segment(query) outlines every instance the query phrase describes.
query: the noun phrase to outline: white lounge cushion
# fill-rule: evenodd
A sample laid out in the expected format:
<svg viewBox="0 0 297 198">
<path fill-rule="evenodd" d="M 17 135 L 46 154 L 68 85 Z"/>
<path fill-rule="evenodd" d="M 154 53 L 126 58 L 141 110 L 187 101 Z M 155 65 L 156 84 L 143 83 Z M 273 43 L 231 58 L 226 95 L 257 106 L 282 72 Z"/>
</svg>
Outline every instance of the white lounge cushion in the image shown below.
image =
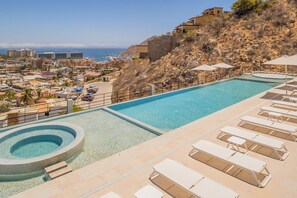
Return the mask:
<svg viewBox="0 0 297 198">
<path fill-rule="evenodd" d="M 274 104 L 278 105 L 282 105 L 292 107 L 296 107 L 297 109 L 297 103 L 288 102 L 282 101 L 272 101 L 273 105 L 276 105 Z"/>
<path fill-rule="evenodd" d="M 272 121 L 259 118 L 250 116 L 245 116 L 241 118 L 242 121 L 247 122 L 261 126 L 266 127 L 268 127 L 272 129 L 280 130 L 285 132 L 294 133 L 297 131 L 297 127 L 283 123 L 274 122 Z"/>
<path fill-rule="evenodd" d="M 227 126 L 223 128 L 220 131 L 229 135 L 230 135 L 239 137 L 255 143 L 258 144 L 273 148 L 279 149 L 283 148 L 284 144 L 285 144 L 283 141 L 273 138 L 261 135 L 242 129 L 234 127 Z"/>
<path fill-rule="evenodd" d="M 200 141 L 194 144 L 193 143 L 193 147 L 199 151 L 202 151 L 213 156 L 231 163 L 240 167 L 247 170 L 253 171 L 259 173 L 267 166 L 266 162 L 264 162 L 255 158 L 246 155 L 218 145 L 208 141 L 202 140 L 200 140 Z M 229 153 L 229 156 L 227 156 L 227 153 Z"/>
<path fill-rule="evenodd" d="M 282 114 L 286 116 L 295 117 L 297 117 L 297 112 L 295 111 L 293 111 L 282 109 L 271 107 L 265 106 L 261 108 L 261 111 L 270 112 L 278 113 Z"/>
<path fill-rule="evenodd" d="M 196 148 L 201 151 L 206 152 L 212 155 L 214 155 L 222 159 L 227 160 L 233 155 L 237 152 L 236 151 L 224 148 L 223 150 L 222 147 L 216 144 L 211 143 L 207 141 L 202 140 L 192 145 L 195 149 Z"/>
<path fill-rule="evenodd" d="M 250 170 L 259 173 L 261 173 L 263 169 L 267 166 L 267 163 L 265 162 L 250 156 L 240 153 L 237 152 L 237 153 L 230 157 L 228 161 L 247 170 Z M 224 148 L 226 147 L 221 147 Z"/>
<path fill-rule="evenodd" d="M 215 198 L 219 197 L 230 198 L 237 198 L 239 195 L 230 189 L 210 179 L 203 176 L 197 172 L 173 160 L 166 159 L 161 162 L 153 167 L 156 172 L 166 177 L 186 190 L 192 193 L 196 196 L 206 198 Z"/>
<path fill-rule="evenodd" d="M 283 141 L 276 139 L 268 137 L 261 135 L 259 135 L 252 140 L 259 143 L 264 144 L 267 146 L 274 148 L 279 149 L 283 148 L 285 143 Z"/>
<path fill-rule="evenodd" d="M 218 197 L 225 198 L 235 198 L 239 196 L 238 194 L 222 185 L 210 179 L 206 178 L 204 178 L 204 179 L 192 188 L 190 190 L 193 194 L 198 195 L 203 198 L 220 198 Z"/>
<path fill-rule="evenodd" d="M 159 173 L 178 184 L 187 189 L 189 189 L 195 184 L 205 177 L 194 171 L 174 161 L 169 159 L 165 159 L 165 160 L 161 162 L 153 167 L 155 171 Z"/>
<path fill-rule="evenodd" d="M 220 130 L 225 133 L 230 134 L 230 135 L 239 137 L 243 138 L 247 140 L 251 140 L 255 138 L 257 135 L 258 134 L 254 133 L 248 131 L 233 127 L 227 126 L 221 129 Z"/>
</svg>

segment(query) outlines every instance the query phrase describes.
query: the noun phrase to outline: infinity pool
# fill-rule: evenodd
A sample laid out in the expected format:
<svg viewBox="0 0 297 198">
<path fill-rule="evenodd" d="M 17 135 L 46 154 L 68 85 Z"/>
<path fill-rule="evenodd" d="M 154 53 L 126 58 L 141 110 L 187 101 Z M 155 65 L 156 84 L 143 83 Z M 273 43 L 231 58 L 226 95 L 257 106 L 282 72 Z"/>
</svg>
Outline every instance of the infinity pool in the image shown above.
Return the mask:
<svg viewBox="0 0 297 198">
<path fill-rule="evenodd" d="M 269 89 L 279 84 L 273 83 L 234 79 L 218 83 L 215 83 L 207 86 L 203 86 L 186 89 L 156 96 L 134 101 L 111 106 L 109 108 L 130 117 L 165 131 L 169 131 L 180 127 L 184 125 L 222 109 Z"/>
</svg>

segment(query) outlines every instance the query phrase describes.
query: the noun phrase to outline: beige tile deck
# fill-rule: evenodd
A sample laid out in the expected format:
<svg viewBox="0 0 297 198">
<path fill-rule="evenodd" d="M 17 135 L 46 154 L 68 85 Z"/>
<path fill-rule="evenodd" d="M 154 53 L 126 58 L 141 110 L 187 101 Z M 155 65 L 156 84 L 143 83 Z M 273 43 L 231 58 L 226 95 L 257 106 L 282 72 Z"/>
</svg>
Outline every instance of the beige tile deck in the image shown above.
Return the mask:
<svg viewBox="0 0 297 198">
<path fill-rule="evenodd" d="M 153 171 L 152 166 L 166 158 L 170 158 L 177 161 L 230 188 L 239 193 L 241 198 L 252 197 L 257 197 L 261 198 L 266 197 L 285 198 L 296 197 L 297 193 L 297 173 L 296 169 L 297 159 L 297 142 L 293 142 L 289 140 L 285 139 L 286 145 L 290 153 L 288 157 L 285 161 L 281 161 L 253 152 L 249 152 L 249 155 L 268 162 L 268 168 L 273 177 L 265 188 L 259 188 L 237 178 L 227 174 L 202 162 L 188 156 L 192 148 L 191 145 L 202 138 L 226 147 L 227 143 L 216 138 L 219 133 L 219 129 L 227 125 L 236 126 L 239 122 L 241 116 L 246 115 L 259 116 L 258 113 L 261 107 L 265 105 L 270 105 L 271 98 L 275 94 L 267 94 L 265 92 L 222 110 L 161 136 L 129 149 L 103 160 L 82 168 L 60 178 L 33 188 L 14 196 L 16 197 L 98 197 L 110 191 L 114 191 L 124 197 L 132 197 L 137 190 L 146 185 L 150 184 L 159 189 L 164 188 L 165 197 L 170 197 L 170 195 L 177 197 L 190 197 L 190 195 L 180 189 L 164 179 L 160 177 L 154 181 L 156 185 L 149 180 L 149 176 Z M 285 90 L 273 89 L 268 92 L 273 93 L 284 94 Z M 214 162 L 219 168 L 222 164 Z M 290 122 L 293 126 L 297 124 Z M 260 98 L 265 95 L 265 99 Z M 247 176 L 242 173 L 241 176 Z"/>
</svg>

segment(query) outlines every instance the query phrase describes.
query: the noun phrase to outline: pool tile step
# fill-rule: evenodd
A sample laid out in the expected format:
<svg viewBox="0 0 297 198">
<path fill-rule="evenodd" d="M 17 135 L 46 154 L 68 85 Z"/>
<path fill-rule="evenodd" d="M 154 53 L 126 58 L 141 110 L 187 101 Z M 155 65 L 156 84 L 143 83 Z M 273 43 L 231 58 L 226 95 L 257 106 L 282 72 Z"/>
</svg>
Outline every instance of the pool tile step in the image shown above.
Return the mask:
<svg viewBox="0 0 297 198">
<path fill-rule="evenodd" d="M 58 163 L 45 168 L 44 170 L 46 174 L 47 173 L 48 174 L 57 170 L 67 167 L 67 163 L 64 161 Z"/>
<path fill-rule="evenodd" d="M 67 166 L 63 168 L 56 171 L 52 172 L 48 174 L 49 178 L 50 179 L 52 180 L 59 177 L 64 175 L 73 171 L 73 169 L 69 166 Z"/>
</svg>

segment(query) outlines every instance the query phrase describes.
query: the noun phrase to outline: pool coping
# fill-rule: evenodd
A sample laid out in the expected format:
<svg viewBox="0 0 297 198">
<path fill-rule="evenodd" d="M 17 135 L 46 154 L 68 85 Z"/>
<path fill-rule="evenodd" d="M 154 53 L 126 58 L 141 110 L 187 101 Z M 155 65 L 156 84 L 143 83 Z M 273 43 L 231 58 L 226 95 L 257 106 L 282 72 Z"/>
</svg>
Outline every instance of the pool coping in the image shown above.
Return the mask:
<svg viewBox="0 0 297 198">
<path fill-rule="evenodd" d="M 163 135 L 165 132 L 157 128 L 150 125 L 144 123 L 135 119 L 118 112 L 111 109 L 107 107 L 103 107 L 102 110 L 107 112 L 120 118 L 133 124 L 142 128 L 159 136 L 159 135 Z"/>
<path fill-rule="evenodd" d="M 39 127 L 52 126 L 60 126 L 71 129 L 71 133 L 75 136 L 73 141 L 68 145 L 51 153 L 47 154 L 37 157 L 26 159 L 8 159 L 0 158 L 0 166 L 1 170 L 0 175 L 2 177 L 16 176 L 19 174 L 30 174 L 42 171 L 44 167 L 51 165 L 58 162 L 67 160 L 77 152 L 83 147 L 85 133 L 83 128 L 74 124 L 65 123 L 59 122 L 49 122 L 47 123 L 42 123 L 30 125 L 19 127 L 12 129 L 0 134 L 0 140 L 5 137 L 18 132 L 19 130 L 23 130 L 31 128 Z"/>
</svg>

